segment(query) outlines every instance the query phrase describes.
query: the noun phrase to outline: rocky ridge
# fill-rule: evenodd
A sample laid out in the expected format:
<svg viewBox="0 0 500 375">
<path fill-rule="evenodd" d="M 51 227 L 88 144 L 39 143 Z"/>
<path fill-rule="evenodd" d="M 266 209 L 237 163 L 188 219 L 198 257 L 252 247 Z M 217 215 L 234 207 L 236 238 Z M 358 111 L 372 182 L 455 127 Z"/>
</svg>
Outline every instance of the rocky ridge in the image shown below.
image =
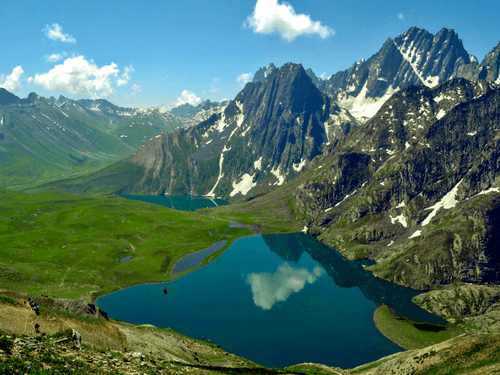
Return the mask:
<svg viewBox="0 0 500 375">
<path fill-rule="evenodd" d="M 498 191 L 500 169 L 497 164 L 500 91 L 496 85 L 485 81 L 472 82 L 462 79 L 455 79 L 433 88 L 411 86 L 395 94 L 370 121 L 329 146 L 306 170 L 313 171 L 314 177 L 302 183 L 293 192 L 296 215 L 308 218 L 305 224 L 309 232 L 350 259 L 369 257 L 378 263 L 368 268 L 378 276 L 399 284 L 423 290 L 441 284 L 448 284 L 456 280 L 473 283 L 496 283 L 500 281 L 500 256 L 496 248 L 497 212 L 500 202 Z"/>
<path fill-rule="evenodd" d="M 452 78 L 465 78 L 469 80 L 486 80 L 490 82 L 497 82 L 500 78 L 500 61 L 498 57 L 500 50 L 500 44 L 493 49 L 479 65 L 477 58 L 467 53 L 457 33 L 453 30 L 443 28 L 435 35 L 423 29 L 413 27 L 395 38 L 388 38 L 379 51 L 368 59 L 355 62 L 349 69 L 335 73 L 326 79 L 318 78 L 311 69 L 306 70 L 308 74 L 320 90 L 328 94 L 332 100 L 338 103 L 341 108 L 348 109 L 360 122 L 373 116 L 385 101 L 394 93 L 410 85 L 434 87 Z M 266 71 L 273 68 L 269 65 Z"/>
</svg>

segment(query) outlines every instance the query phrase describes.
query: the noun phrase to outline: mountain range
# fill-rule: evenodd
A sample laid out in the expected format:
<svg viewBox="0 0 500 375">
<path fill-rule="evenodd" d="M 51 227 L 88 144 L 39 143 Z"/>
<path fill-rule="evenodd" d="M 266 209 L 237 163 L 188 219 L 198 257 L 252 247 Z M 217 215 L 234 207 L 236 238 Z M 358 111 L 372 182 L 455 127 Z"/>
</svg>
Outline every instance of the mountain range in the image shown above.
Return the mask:
<svg viewBox="0 0 500 375">
<path fill-rule="evenodd" d="M 259 195 L 294 178 L 309 161 L 323 153 L 322 149 L 367 121 L 366 113 L 373 117 L 376 112 L 392 95 L 411 86 L 434 88 L 456 77 L 466 75 L 468 79 L 481 81 L 478 76 L 489 78 L 483 82 L 499 81 L 498 45 L 479 65 L 476 58 L 468 55 L 454 30 L 443 29 L 434 36 L 425 30 L 414 27 L 394 39 L 389 38 L 378 53 L 366 60 L 355 64 L 346 71 L 339 72 L 324 80 L 317 78 L 309 68 L 306 72 L 301 65 L 288 63 L 278 68 L 272 63 L 256 72 L 253 79 L 233 100 L 221 107 L 209 105 L 214 114 L 206 120 L 188 129 L 182 129 L 151 139 L 129 157 L 110 169 L 101 171 L 88 180 L 84 185 L 106 186 L 110 193 L 183 194 L 205 195 L 230 199 Z M 194 106 L 185 105 L 178 108 L 178 113 L 193 114 Z M 446 113 L 444 108 L 434 115 L 441 117 Z M 127 171 L 129 166 L 137 172 L 131 175 Z M 82 185 L 76 191 L 89 188 Z M 118 183 L 109 183 L 110 178 Z"/>
<path fill-rule="evenodd" d="M 341 107 L 350 111 L 353 116 L 362 121 L 373 116 L 384 102 L 395 92 L 411 85 L 433 87 L 452 78 L 465 78 L 469 80 L 486 80 L 492 82 L 500 80 L 500 43 L 486 56 L 480 64 L 475 56 L 468 54 L 457 34 L 454 30 L 443 28 L 435 35 L 423 29 L 413 27 L 395 38 L 389 38 L 377 53 L 369 58 L 356 62 L 348 69 L 335 73 L 326 79 L 318 78 L 311 69 L 306 69 L 307 73 L 318 88 L 327 95 Z M 254 81 L 261 81 L 277 67 L 271 62 L 267 67 L 259 69 L 254 76 Z"/>
<path fill-rule="evenodd" d="M 103 99 L 91 99 L 74 100 L 61 96 L 57 99 L 53 97 L 47 99 L 32 93 L 24 100 L 0 87 L 0 145 L 1 187 L 22 183 L 32 182 L 45 178 L 52 178 L 102 167 L 123 158 L 141 146 L 147 139 L 179 127 L 188 127 L 203 120 L 212 114 L 215 109 L 221 108 L 219 103 L 200 105 L 191 117 L 181 117 L 157 108 L 138 109 L 119 107 Z"/>
</svg>

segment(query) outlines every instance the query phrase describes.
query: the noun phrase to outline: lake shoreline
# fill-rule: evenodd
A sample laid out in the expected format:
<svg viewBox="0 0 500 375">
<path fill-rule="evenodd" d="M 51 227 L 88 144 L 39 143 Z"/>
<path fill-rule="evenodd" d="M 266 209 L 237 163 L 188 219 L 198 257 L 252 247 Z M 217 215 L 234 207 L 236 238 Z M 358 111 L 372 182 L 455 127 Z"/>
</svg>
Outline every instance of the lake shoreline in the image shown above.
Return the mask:
<svg viewBox="0 0 500 375">
<path fill-rule="evenodd" d="M 215 254 L 220 253 L 211 261 L 200 265 L 187 270 L 174 276 L 172 274 L 173 269 L 174 269 L 177 262 L 185 257 L 208 249 L 213 246 L 213 244 L 207 248 L 201 249 L 185 255 L 175 260 L 169 268 L 167 272 L 167 280 L 163 281 L 153 282 L 148 282 L 128 285 L 104 294 L 98 296 L 90 295 L 90 303 L 94 304 L 98 306 L 97 302 L 99 298 L 115 293 L 134 286 L 142 285 L 146 285 L 163 284 L 169 282 L 174 281 L 208 265 L 212 263 L 216 260 L 238 239 L 246 237 L 251 237 L 259 234 L 255 233 L 253 234 L 239 237 L 227 242 L 223 248 L 211 254 L 207 255 L 207 257 L 213 256 Z"/>
</svg>

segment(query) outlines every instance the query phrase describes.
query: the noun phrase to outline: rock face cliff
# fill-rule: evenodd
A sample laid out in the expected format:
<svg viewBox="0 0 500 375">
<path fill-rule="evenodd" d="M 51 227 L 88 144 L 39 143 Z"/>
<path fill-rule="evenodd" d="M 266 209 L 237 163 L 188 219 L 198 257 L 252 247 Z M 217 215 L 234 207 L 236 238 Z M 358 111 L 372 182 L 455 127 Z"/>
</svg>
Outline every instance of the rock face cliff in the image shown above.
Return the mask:
<svg viewBox="0 0 500 375">
<path fill-rule="evenodd" d="M 500 253 L 498 249 L 498 237 L 500 206 L 500 167 L 499 160 L 500 120 L 500 89 L 494 84 L 483 81 L 471 82 L 464 79 L 454 79 L 434 88 L 411 86 L 395 94 L 370 121 L 332 144 L 308 166 L 306 171 L 314 176 L 293 190 L 295 215 L 307 218 L 305 223 L 309 232 L 351 259 L 368 257 L 378 262 L 368 268 L 378 276 L 396 283 L 426 290 L 437 284 L 448 284 L 456 280 L 474 283 L 495 283 L 500 281 Z"/>
<path fill-rule="evenodd" d="M 122 162 L 100 173 L 91 183 L 98 186 L 106 185 L 120 193 L 165 194 L 179 195 L 188 194 L 228 198 L 245 196 L 251 192 L 257 192 L 268 189 L 270 185 L 278 186 L 297 175 L 310 160 L 321 153 L 324 144 L 348 132 L 358 124 L 347 111 L 340 108 L 316 88 L 301 65 L 288 63 L 272 72 L 262 82 L 250 83 L 219 113 L 213 114 L 208 120 L 188 129 L 181 129 L 152 138 L 133 154 Z"/>
</svg>

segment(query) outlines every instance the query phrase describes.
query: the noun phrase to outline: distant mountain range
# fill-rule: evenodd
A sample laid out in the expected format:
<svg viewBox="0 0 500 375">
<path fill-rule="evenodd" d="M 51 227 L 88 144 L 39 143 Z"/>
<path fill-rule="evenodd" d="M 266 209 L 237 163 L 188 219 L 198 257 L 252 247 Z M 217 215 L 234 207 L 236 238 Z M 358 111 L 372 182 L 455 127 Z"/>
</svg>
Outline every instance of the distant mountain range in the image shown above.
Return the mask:
<svg viewBox="0 0 500 375">
<path fill-rule="evenodd" d="M 149 138 L 185 125 L 183 119 L 168 112 L 157 109 L 135 109 L 119 107 L 105 100 L 80 100 L 76 101 L 63 97 L 47 99 L 32 93 L 25 99 L 21 99 L 5 90 L 0 88 L 0 186 L 4 187 L 18 183 L 34 182 L 42 178 L 51 178 L 65 174 L 103 166 L 126 156 L 142 145 Z"/>
</svg>

